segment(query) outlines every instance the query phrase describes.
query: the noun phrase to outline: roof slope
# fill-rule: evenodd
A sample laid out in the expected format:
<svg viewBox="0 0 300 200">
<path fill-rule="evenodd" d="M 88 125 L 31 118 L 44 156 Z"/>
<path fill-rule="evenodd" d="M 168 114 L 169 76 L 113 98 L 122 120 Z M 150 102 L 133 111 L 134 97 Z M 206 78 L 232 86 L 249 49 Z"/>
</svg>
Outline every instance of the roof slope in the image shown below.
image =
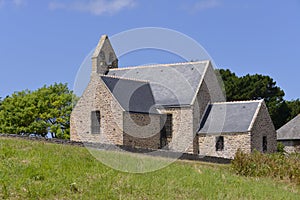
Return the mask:
<svg viewBox="0 0 300 200">
<path fill-rule="evenodd" d="M 277 131 L 277 140 L 287 140 L 300 139 L 300 114 L 297 115 L 297 116 L 283 126 L 279 129 Z"/>
<path fill-rule="evenodd" d="M 113 69 L 108 72 L 108 75 L 133 79 L 145 80 L 149 82 L 151 86 L 155 101 L 156 105 L 166 105 L 170 106 L 185 105 L 190 105 L 197 91 L 199 85 L 202 80 L 202 78 L 209 63 L 209 61 L 203 61 L 199 62 L 180 63 L 172 64 L 161 64 L 149 66 L 137 67 L 123 68 Z"/>
<path fill-rule="evenodd" d="M 214 103 L 209 105 L 200 124 L 200 128 L 199 133 L 209 134 L 220 133 L 248 132 L 252 122 L 255 117 L 260 105 L 262 101 L 250 101 L 230 102 Z"/>
<path fill-rule="evenodd" d="M 137 81 L 133 80 L 124 79 L 117 77 L 104 76 L 100 76 L 100 77 L 113 95 L 117 100 L 125 111 L 144 113 L 158 113 L 156 109 L 155 108 L 155 103 L 152 92 L 151 88 L 148 82 Z"/>
</svg>

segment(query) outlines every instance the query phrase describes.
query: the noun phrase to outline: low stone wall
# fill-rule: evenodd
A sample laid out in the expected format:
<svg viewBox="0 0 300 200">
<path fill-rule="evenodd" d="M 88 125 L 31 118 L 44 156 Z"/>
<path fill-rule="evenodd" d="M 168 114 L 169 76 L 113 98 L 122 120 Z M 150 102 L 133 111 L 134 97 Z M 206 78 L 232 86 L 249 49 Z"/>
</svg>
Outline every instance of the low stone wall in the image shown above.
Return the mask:
<svg viewBox="0 0 300 200">
<path fill-rule="evenodd" d="M 61 144 L 66 145 L 70 145 L 79 146 L 83 147 L 85 145 L 81 142 L 77 141 L 66 140 L 64 139 L 50 138 L 36 137 L 27 136 L 27 135 L 9 134 L 0 134 L 0 137 L 12 138 L 28 140 L 37 141 L 45 142 L 50 143 Z"/>
</svg>

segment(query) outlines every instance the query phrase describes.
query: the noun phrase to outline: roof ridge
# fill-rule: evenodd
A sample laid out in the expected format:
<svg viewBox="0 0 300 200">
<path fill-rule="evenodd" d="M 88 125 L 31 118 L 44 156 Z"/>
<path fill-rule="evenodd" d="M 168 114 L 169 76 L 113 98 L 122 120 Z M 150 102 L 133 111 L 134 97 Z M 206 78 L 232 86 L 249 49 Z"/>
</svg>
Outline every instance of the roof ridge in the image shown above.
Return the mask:
<svg viewBox="0 0 300 200">
<path fill-rule="evenodd" d="M 257 102 L 261 102 L 264 100 L 262 99 L 260 100 L 247 100 L 233 101 L 229 101 L 217 102 L 213 102 L 210 104 L 223 104 L 228 103 L 226 104 L 233 103 L 244 103 Z"/>
<path fill-rule="evenodd" d="M 144 65 L 128 66 L 120 68 L 116 68 L 110 69 L 110 71 L 114 71 L 130 69 L 144 68 L 148 68 L 161 66 L 165 67 L 174 66 L 185 64 L 195 64 L 204 63 L 209 61 L 211 60 L 201 60 L 203 61 L 199 61 L 193 62 L 195 61 L 185 62 L 172 63 L 162 64 L 158 64 Z"/>
<path fill-rule="evenodd" d="M 150 82 L 147 80 L 136 79 L 132 78 L 122 77 L 111 75 L 100 75 L 100 77 L 105 77 L 118 79 L 127 80 L 138 82 L 147 83 L 149 84 Z"/>
</svg>

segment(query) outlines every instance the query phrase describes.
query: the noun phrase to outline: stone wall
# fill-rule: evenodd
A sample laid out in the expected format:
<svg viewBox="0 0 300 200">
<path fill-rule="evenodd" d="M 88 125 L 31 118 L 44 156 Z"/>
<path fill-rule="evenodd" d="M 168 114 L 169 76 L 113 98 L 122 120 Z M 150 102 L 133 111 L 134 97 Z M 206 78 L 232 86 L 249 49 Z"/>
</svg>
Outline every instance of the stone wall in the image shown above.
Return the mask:
<svg viewBox="0 0 300 200">
<path fill-rule="evenodd" d="M 232 159 L 234 156 L 237 150 L 240 149 L 244 152 L 246 153 L 250 153 L 251 149 L 250 144 L 251 139 L 250 138 L 250 133 L 245 132 L 247 133 L 226 133 L 218 135 L 212 135 L 208 136 L 200 135 L 199 138 L 199 155 L 202 156 L 210 156 L 228 158 Z M 216 151 L 216 139 L 219 135 L 224 137 L 224 149 L 220 151 Z"/>
<path fill-rule="evenodd" d="M 277 148 L 277 137 L 275 128 L 272 121 L 270 117 L 266 106 L 264 102 L 262 102 L 252 127 L 251 132 L 251 152 L 255 149 L 261 152 L 263 152 L 263 137 L 266 136 L 267 138 L 267 153 L 271 153 L 276 152 Z"/>
<path fill-rule="evenodd" d="M 170 144 L 169 142 L 169 149 L 174 151 L 181 152 L 188 152 L 189 148 L 193 143 L 193 112 L 191 105 L 186 107 L 176 108 L 169 108 L 161 109 L 162 114 L 172 114 L 172 126 L 173 130 L 172 131 L 172 140 Z"/>
<path fill-rule="evenodd" d="M 133 147 L 138 147 L 156 149 L 160 148 L 160 142 L 161 120 L 161 115 L 157 114 L 152 114 L 134 113 L 124 112 L 123 118 L 124 118 L 123 122 L 124 126 L 123 143 L 123 145 Z"/>
<path fill-rule="evenodd" d="M 225 93 L 225 89 L 223 83 L 221 79 L 221 76 L 217 73 L 213 67 L 211 62 L 209 62 L 209 66 L 207 67 L 205 75 L 203 79 L 207 86 L 209 94 L 210 94 L 211 102 L 222 102 L 226 101 Z"/>
<path fill-rule="evenodd" d="M 206 110 L 209 103 L 216 102 L 225 101 L 225 98 L 223 93 L 222 86 L 218 80 L 218 78 L 212 66 L 211 62 L 209 62 L 202 82 L 198 92 L 192 106 L 193 112 L 193 138 L 194 136 L 193 145 L 192 144 L 188 151 L 190 153 L 198 154 L 200 150 L 199 147 L 199 139 L 197 134 L 196 134 L 199 130 L 200 126 L 200 122 L 204 113 Z"/>
<path fill-rule="evenodd" d="M 70 121 L 71 125 L 70 134 L 70 139 L 74 141 L 91 142 L 97 142 L 109 144 L 116 144 L 123 145 L 123 110 L 115 98 L 111 94 L 105 85 L 99 77 L 96 75 L 92 76 L 89 84 L 82 96 L 74 108 L 72 112 Z M 96 110 L 100 110 L 100 134 L 91 134 L 91 112 Z"/>
<path fill-rule="evenodd" d="M 208 88 L 204 80 L 201 85 L 197 94 L 194 102 L 193 103 L 192 110 L 193 108 L 193 135 L 194 139 L 193 141 L 193 145 L 190 147 L 188 152 L 191 153 L 198 154 L 199 150 L 199 148 L 198 135 L 196 134 L 199 130 L 200 126 L 200 122 L 204 113 L 206 110 L 208 105 L 211 101 L 211 99 Z"/>
<path fill-rule="evenodd" d="M 212 100 L 209 91 L 208 86 L 204 80 L 201 84 L 192 106 L 185 107 L 179 108 L 167 108 L 164 110 L 160 110 L 165 114 L 172 114 L 173 118 L 173 130 L 172 141 L 169 146 L 172 150 L 176 151 L 180 151 L 194 154 L 198 154 L 199 150 L 199 145 L 197 131 L 199 130 L 201 117 L 202 117 L 208 105 Z M 217 94 L 219 95 L 214 99 L 220 98 L 222 101 L 221 94 Z M 217 87 L 216 85 L 211 87 Z M 221 91 L 220 87 L 218 91 Z"/>
<path fill-rule="evenodd" d="M 284 150 L 288 153 L 300 153 L 300 140 L 282 140 L 284 141 L 279 141 L 277 142 L 282 142 L 282 143 L 284 146 Z"/>
</svg>

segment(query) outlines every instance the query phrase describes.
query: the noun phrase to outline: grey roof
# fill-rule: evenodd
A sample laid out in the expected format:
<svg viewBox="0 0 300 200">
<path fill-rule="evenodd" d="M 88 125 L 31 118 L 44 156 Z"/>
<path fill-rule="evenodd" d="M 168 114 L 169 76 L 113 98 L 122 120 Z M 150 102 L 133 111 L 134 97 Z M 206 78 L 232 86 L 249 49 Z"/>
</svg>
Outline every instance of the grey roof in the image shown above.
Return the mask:
<svg viewBox="0 0 300 200">
<path fill-rule="evenodd" d="M 104 82 L 113 95 L 117 100 L 125 111 L 133 112 L 146 113 L 158 113 L 156 109 L 155 108 L 155 103 L 150 85 L 146 82 L 131 80 L 114 77 L 104 76 L 100 76 L 100 77 Z"/>
<path fill-rule="evenodd" d="M 156 105 L 166 105 L 170 106 L 185 105 L 190 105 L 195 95 L 199 85 L 205 72 L 205 70 L 208 65 L 209 61 L 204 61 L 200 62 L 181 63 L 173 64 L 161 64 L 150 66 L 113 69 L 108 72 L 108 75 L 149 81 L 151 86 L 155 101 Z"/>
<path fill-rule="evenodd" d="M 230 102 L 214 103 L 209 105 L 200 124 L 199 133 L 210 134 L 221 133 L 248 132 L 255 115 L 255 114 L 259 106 L 262 101 L 242 101 L 240 102 Z"/>
<path fill-rule="evenodd" d="M 300 139 L 300 114 L 298 114 L 298 115 L 286 124 L 279 129 L 277 131 L 277 140 L 296 140 Z"/>
</svg>

